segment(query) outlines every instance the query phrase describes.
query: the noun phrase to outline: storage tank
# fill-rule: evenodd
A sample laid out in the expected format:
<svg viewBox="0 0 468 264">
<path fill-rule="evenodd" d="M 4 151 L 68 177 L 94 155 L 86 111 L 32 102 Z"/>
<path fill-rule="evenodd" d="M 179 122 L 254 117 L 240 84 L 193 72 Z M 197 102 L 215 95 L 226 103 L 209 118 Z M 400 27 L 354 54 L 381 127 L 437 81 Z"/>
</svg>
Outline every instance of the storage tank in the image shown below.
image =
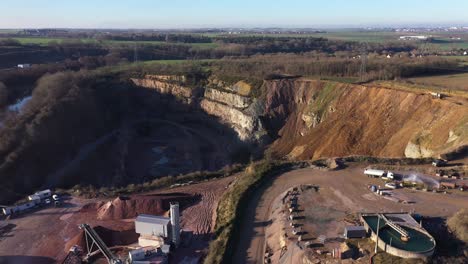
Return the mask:
<svg viewBox="0 0 468 264">
<path fill-rule="evenodd" d="M 179 217 L 180 219 L 179 212 L 179 203 L 177 202 L 171 202 L 170 207 L 170 215 L 172 231 L 172 242 L 177 246 L 179 245 L 180 235 L 180 222 Z"/>
</svg>

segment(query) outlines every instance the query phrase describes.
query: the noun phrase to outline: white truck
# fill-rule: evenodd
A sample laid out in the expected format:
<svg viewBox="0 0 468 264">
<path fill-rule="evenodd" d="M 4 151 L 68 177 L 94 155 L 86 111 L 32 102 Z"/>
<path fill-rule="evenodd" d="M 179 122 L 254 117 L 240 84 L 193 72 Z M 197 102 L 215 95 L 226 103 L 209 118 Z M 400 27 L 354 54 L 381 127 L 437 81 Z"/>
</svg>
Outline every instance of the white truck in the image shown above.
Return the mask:
<svg viewBox="0 0 468 264">
<path fill-rule="evenodd" d="M 381 177 L 379 178 L 385 177 L 390 179 L 394 179 L 394 173 L 389 171 L 380 170 L 372 169 L 365 169 L 364 172 L 368 177 Z"/>
</svg>

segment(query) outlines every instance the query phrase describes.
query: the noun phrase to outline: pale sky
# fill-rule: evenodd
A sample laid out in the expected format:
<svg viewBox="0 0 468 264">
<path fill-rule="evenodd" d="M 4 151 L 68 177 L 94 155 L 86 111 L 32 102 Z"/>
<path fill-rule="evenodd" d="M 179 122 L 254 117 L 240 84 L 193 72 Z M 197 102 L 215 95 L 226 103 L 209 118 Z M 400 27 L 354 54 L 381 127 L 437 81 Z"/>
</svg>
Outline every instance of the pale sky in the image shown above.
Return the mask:
<svg viewBox="0 0 468 264">
<path fill-rule="evenodd" d="M 232 1 L 217 0 L 0 0 L 0 28 L 36 28 L 45 27 L 68 28 L 186 28 L 209 27 L 341 27 L 420 25 L 468 25 L 468 0 L 390 0 L 385 1 L 373 0 L 239 0 Z"/>
</svg>

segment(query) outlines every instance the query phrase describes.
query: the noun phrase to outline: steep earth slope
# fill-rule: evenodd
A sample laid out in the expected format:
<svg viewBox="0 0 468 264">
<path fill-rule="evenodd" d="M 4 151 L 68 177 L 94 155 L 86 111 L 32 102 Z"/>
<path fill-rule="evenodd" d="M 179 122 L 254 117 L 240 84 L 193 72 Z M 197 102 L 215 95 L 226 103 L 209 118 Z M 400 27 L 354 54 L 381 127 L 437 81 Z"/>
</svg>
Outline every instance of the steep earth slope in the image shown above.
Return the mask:
<svg viewBox="0 0 468 264">
<path fill-rule="evenodd" d="M 211 79 L 207 86 L 202 88 L 204 92 L 182 92 L 179 86 L 169 87 L 163 77 L 157 82 L 134 80 L 135 83 L 158 90 L 163 93 L 169 92 L 177 96 L 190 97 L 187 102 L 196 104 L 210 115 L 216 116 L 235 130 L 243 141 L 265 143 L 267 137 L 272 143 L 269 149 L 270 153 L 277 158 L 301 159 L 313 159 L 323 157 L 353 155 L 366 155 L 390 157 L 434 157 L 454 150 L 468 144 L 468 103 L 462 100 L 447 100 L 434 98 L 428 93 L 399 90 L 382 87 L 357 85 L 297 78 L 286 78 L 264 81 L 261 96 L 252 97 L 249 85 L 242 81 L 232 85 L 228 85 L 215 79 Z"/>
<path fill-rule="evenodd" d="M 271 122 L 270 127 L 278 129 L 278 138 L 271 147 L 272 153 L 277 156 L 287 156 L 294 159 L 309 159 L 327 156 L 364 155 L 391 157 L 410 157 L 414 158 L 435 156 L 455 149 L 460 146 L 468 144 L 468 107 L 466 102 L 456 103 L 450 101 L 433 98 L 430 94 L 417 93 L 377 87 L 346 84 L 300 79 L 267 81 L 265 85 L 266 95 L 266 115 Z"/>
</svg>

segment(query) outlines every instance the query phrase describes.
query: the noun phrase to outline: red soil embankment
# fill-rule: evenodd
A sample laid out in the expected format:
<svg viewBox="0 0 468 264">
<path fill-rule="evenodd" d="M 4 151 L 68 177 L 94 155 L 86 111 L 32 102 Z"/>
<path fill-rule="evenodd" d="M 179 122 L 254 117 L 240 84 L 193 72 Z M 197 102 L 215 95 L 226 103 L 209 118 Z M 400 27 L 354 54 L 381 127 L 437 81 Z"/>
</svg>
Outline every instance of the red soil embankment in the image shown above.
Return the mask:
<svg viewBox="0 0 468 264">
<path fill-rule="evenodd" d="M 97 209 L 97 219 L 102 220 L 113 220 L 134 218 L 140 214 L 163 215 L 170 209 L 170 202 L 179 202 L 182 207 L 199 199 L 195 196 L 182 193 L 170 193 L 172 194 L 143 195 L 128 197 L 118 197 L 113 200 L 100 205 Z"/>
<path fill-rule="evenodd" d="M 394 89 L 298 78 L 294 79 L 272 80 L 265 82 L 266 96 L 265 116 L 267 129 L 278 137 L 271 147 L 272 155 L 279 157 L 286 156 L 291 159 L 307 159 L 351 155 L 368 155 L 386 157 L 434 157 L 468 143 L 468 105 L 464 102 L 453 102 L 452 100 L 438 99 L 423 91 L 419 93 Z"/>
</svg>

